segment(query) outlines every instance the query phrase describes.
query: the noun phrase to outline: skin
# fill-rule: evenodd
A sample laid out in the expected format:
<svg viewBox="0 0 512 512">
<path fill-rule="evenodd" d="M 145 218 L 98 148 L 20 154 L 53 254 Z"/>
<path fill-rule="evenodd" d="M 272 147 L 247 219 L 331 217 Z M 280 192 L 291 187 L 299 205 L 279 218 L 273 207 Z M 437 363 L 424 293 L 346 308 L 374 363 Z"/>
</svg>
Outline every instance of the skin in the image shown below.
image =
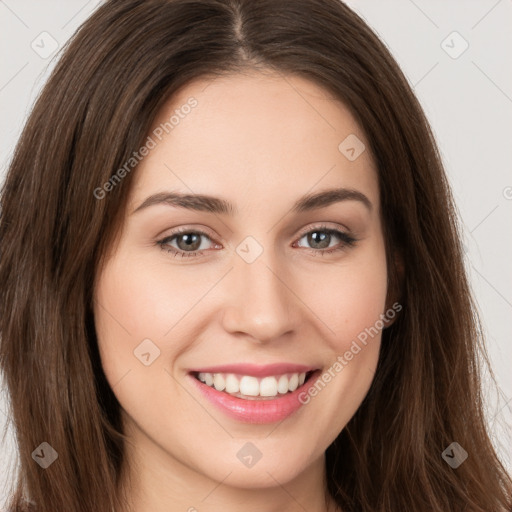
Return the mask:
<svg viewBox="0 0 512 512">
<path fill-rule="evenodd" d="M 355 134 L 368 147 L 365 136 L 347 108 L 324 90 L 306 79 L 260 71 L 196 81 L 183 88 L 165 105 L 155 121 L 155 128 L 193 95 L 199 103 L 143 160 L 135 172 L 121 235 L 95 282 L 95 319 L 103 370 L 121 406 L 131 470 L 125 481 L 135 512 L 211 511 L 215 512 L 298 511 L 326 511 L 324 452 L 355 413 L 369 389 L 378 360 L 381 334 L 374 337 L 310 402 L 279 424 L 246 424 L 230 418 L 209 403 L 189 381 L 188 370 L 203 366 L 245 362 L 264 364 L 283 362 L 309 364 L 327 370 L 365 328 L 371 327 L 387 308 L 387 274 L 376 167 L 368 149 L 351 162 L 337 148 L 349 134 Z M 166 191 L 207 194 L 231 201 L 239 212 L 233 216 L 194 211 L 158 203 L 133 213 L 149 195 Z M 371 210 L 357 200 L 346 200 L 312 211 L 291 214 L 292 204 L 303 195 L 340 187 L 358 190 L 371 201 Z M 205 231 L 197 257 L 175 256 L 156 243 L 180 227 Z M 320 224 L 352 234 L 358 242 L 330 254 L 303 235 Z M 147 337 L 160 349 L 160 356 L 147 367 L 134 356 L 135 348 Z M 248 235 L 257 240 L 264 252 L 252 263 L 247 263 L 235 250 Z M 245 467 L 235 455 L 250 440 L 263 455 L 252 468 Z M 184 238 L 175 237 L 167 246 L 185 252 Z M 328 247 L 343 246 L 343 241 L 333 235 Z"/>
</svg>

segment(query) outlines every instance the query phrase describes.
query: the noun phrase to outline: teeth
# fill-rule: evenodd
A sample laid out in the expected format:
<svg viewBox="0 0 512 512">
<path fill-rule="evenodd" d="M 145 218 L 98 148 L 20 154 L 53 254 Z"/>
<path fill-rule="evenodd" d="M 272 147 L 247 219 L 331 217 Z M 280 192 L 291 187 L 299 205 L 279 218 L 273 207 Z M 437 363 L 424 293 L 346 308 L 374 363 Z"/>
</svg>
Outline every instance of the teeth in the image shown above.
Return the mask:
<svg viewBox="0 0 512 512">
<path fill-rule="evenodd" d="M 213 382 L 213 377 L 211 373 L 199 373 L 198 377 L 199 379 L 200 380 L 209 386 L 212 386 Z"/>
<path fill-rule="evenodd" d="M 259 394 L 262 396 L 276 396 L 278 391 L 277 382 L 276 378 L 271 376 L 272 377 L 267 377 L 263 378 L 259 384 Z"/>
<path fill-rule="evenodd" d="M 197 377 L 200 381 L 211 387 L 213 387 L 218 391 L 223 391 L 230 394 L 241 394 L 246 396 L 255 397 L 259 396 L 264 397 L 272 397 L 294 391 L 300 386 L 304 384 L 306 377 L 306 372 L 298 373 L 286 374 L 278 376 L 268 376 L 261 379 L 253 376 L 238 376 L 234 374 L 227 374 L 217 373 L 213 374 L 200 372 Z"/>
<path fill-rule="evenodd" d="M 240 392 L 239 391 L 239 381 L 235 375 L 229 374 L 228 374 L 225 380 L 226 380 L 226 386 L 225 391 L 228 393 L 232 393 L 232 394 Z"/>
<path fill-rule="evenodd" d="M 277 384 L 277 390 L 279 393 L 283 394 L 288 392 L 288 378 L 285 374 L 279 378 L 279 380 Z"/>
<path fill-rule="evenodd" d="M 249 376 L 243 376 L 240 382 L 240 393 L 249 396 L 258 396 L 260 391 L 259 388 L 259 383 L 257 378 Z"/>
<path fill-rule="evenodd" d="M 294 391 L 297 389 L 299 380 L 299 375 L 295 373 L 296 374 L 293 374 L 289 380 L 288 386 L 290 391 Z"/>
<path fill-rule="evenodd" d="M 221 391 L 225 390 L 226 385 L 224 376 L 222 374 L 218 373 L 219 374 L 214 374 L 213 379 L 213 384 L 216 390 Z"/>
</svg>

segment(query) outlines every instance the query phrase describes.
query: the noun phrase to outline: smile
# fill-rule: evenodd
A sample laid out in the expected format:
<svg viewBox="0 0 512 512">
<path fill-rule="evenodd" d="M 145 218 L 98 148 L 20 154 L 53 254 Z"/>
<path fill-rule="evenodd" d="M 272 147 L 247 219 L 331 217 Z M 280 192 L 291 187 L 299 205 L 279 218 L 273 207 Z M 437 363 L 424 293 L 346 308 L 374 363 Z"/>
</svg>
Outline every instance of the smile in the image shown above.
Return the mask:
<svg viewBox="0 0 512 512">
<path fill-rule="evenodd" d="M 284 420 L 305 405 L 299 399 L 300 393 L 305 393 L 321 374 L 319 369 L 302 365 L 275 364 L 266 366 L 246 365 L 235 365 L 201 369 L 189 372 L 188 376 L 199 390 L 203 398 L 230 417 L 244 423 L 271 423 Z"/>
</svg>

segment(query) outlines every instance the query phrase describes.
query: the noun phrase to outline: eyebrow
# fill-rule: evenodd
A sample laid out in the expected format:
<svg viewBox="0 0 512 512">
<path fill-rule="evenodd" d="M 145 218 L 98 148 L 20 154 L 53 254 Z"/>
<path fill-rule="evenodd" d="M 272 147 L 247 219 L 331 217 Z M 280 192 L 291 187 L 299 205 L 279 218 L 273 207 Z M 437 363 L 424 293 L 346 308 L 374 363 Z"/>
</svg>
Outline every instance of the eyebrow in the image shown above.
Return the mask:
<svg viewBox="0 0 512 512">
<path fill-rule="evenodd" d="M 175 192 L 161 192 L 148 197 L 131 213 L 133 214 L 154 205 L 167 205 L 197 211 L 202 211 L 217 214 L 225 214 L 231 216 L 237 213 L 237 209 L 233 204 L 226 200 L 218 197 L 200 194 L 186 194 Z M 343 188 L 337 188 L 322 191 L 317 193 L 307 194 L 296 201 L 291 210 L 292 212 L 297 213 L 323 208 L 335 203 L 345 201 L 360 201 L 370 212 L 372 209 L 372 203 L 364 194 L 356 190 Z"/>
</svg>

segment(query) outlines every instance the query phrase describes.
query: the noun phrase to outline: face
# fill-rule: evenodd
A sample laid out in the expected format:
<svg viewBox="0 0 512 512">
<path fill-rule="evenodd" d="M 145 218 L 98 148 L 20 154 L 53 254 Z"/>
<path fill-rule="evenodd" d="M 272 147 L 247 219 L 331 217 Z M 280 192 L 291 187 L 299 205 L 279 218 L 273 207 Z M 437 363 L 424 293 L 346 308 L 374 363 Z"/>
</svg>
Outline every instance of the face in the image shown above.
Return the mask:
<svg viewBox="0 0 512 512">
<path fill-rule="evenodd" d="M 194 82 L 179 91 L 158 115 L 150 135 L 149 151 L 136 169 L 120 239 L 95 280 L 95 321 L 104 372 L 121 406 L 124 426 L 139 464 L 219 481 L 228 475 L 231 486 L 251 488 L 284 484 L 322 463 L 325 451 L 355 413 L 371 385 L 378 359 L 383 315 L 386 311 L 387 275 L 376 169 L 363 132 L 345 106 L 315 84 L 299 77 L 252 73 Z"/>
</svg>

